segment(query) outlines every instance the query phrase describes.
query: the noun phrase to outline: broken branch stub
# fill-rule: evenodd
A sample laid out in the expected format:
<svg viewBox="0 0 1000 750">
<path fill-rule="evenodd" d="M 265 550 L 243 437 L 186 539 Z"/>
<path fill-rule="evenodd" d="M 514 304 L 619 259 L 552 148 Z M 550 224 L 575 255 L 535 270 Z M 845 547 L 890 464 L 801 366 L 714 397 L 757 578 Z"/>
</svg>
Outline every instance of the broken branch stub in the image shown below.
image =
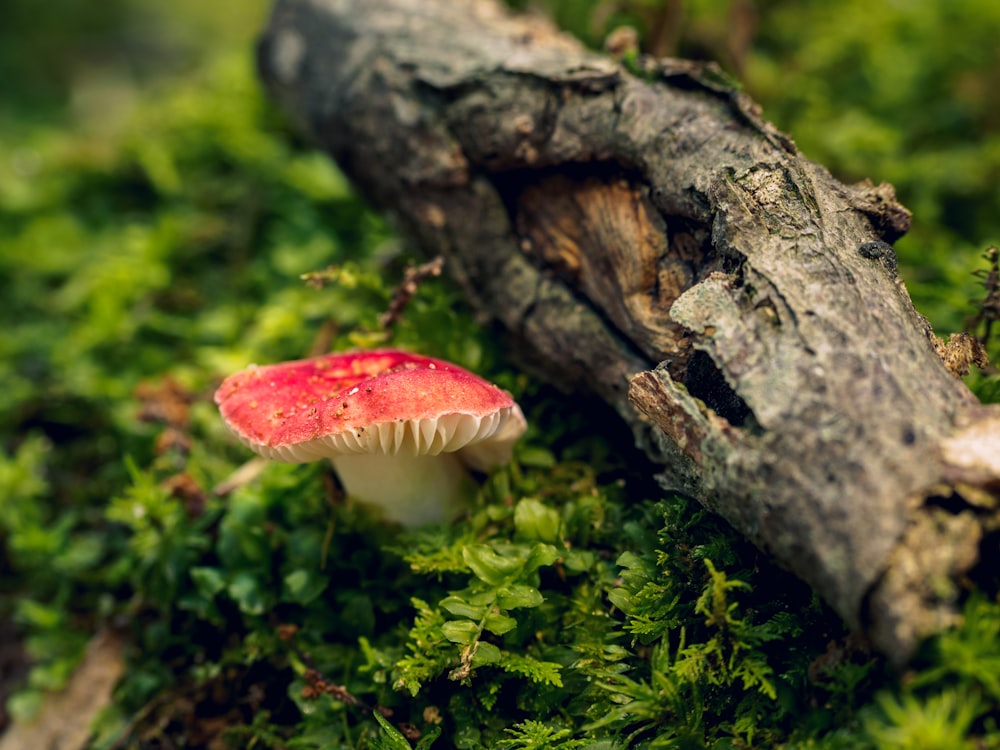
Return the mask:
<svg viewBox="0 0 1000 750">
<path fill-rule="evenodd" d="M 908 657 L 919 638 L 953 621 L 964 581 L 997 557 L 1000 469 L 994 459 L 1000 432 L 997 410 L 981 407 L 937 357 L 932 333 L 896 275 L 891 243 L 908 229 L 909 216 L 888 185 L 845 185 L 805 158 L 713 66 L 673 60 L 644 63 L 641 76 L 581 46 L 537 18 L 512 15 L 488 0 L 372 0 L 279 0 L 258 51 L 262 74 L 271 93 L 339 163 L 355 184 L 430 256 L 441 254 L 473 305 L 507 327 L 524 362 L 564 388 L 588 388 L 614 407 L 661 470 L 663 484 L 694 496 L 816 589 L 849 624 L 866 632 L 897 663 Z"/>
</svg>

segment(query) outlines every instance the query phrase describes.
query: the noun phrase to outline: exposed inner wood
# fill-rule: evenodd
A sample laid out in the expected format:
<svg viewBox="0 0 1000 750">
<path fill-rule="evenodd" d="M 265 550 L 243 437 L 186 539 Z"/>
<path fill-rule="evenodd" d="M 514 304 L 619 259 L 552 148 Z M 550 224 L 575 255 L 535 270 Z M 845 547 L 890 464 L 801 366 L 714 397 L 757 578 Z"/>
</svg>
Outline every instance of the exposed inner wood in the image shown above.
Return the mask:
<svg viewBox="0 0 1000 750">
<path fill-rule="evenodd" d="M 666 360 L 676 376 L 683 377 L 683 368 L 692 352 L 690 339 L 685 330 L 670 318 L 670 306 L 711 267 L 711 252 L 706 229 L 683 225 L 670 232 L 659 212 L 646 197 L 648 191 L 622 178 L 586 176 L 578 179 L 559 173 L 529 180 L 517 195 L 515 221 L 524 253 L 540 267 L 550 269 L 607 316 L 611 325 L 626 339 L 640 346 L 643 354 L 652 361 Z"/>
</svg>

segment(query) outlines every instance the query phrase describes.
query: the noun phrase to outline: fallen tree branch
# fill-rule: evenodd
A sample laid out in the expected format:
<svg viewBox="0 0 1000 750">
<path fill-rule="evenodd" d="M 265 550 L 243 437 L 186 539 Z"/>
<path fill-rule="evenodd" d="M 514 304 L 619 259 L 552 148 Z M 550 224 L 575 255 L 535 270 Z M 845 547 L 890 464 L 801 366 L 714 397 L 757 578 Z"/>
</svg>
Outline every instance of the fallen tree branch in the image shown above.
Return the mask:
<svg viewBox="0 0 1000 750">
<path fill-rule="evenodd" d="M 908 658 L 919 638 L 953 621 L 966 579 L 996 560 L 1000 499 L 1000 413 L 980 405 L 936 355 L 936 340 L 896 275 L 891 243 L 908 229 L 909 216 L 888 185 L 843 185 L 799 154 L 791 140 L 761 119 L 758 108 L 711 66 L 672 60 L 646 62 L 638 74 L 558 33 L 540 19 L 509 15 L 492 0 L 279 0 L 259 50 L 262 73 L 271 92 L 337 161 L 358 187 L 430 256 L 441 254 L 474 305 L 506 326 L 525 362 L 564 388 L 588 388 L 614 407 L 662 470 L 663 485 L 692 495 L 813 586 L 849 622 L 898 663 Z"/>
</svg>

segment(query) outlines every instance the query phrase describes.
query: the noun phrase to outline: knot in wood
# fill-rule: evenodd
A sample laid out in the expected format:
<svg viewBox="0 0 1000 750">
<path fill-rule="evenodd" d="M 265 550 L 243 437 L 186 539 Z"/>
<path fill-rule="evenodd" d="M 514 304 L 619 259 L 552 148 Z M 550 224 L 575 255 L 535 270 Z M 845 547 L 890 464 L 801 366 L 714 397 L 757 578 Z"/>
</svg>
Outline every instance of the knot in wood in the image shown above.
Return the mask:
<svg viewBox="0 0 1000 750">
<path fill-rule="evenodd" d="M 864 243 L 861 245 L 858 252 L 863 257 L 873 260 L 879 260 L 891 271 L 895 273 L 897 269 L 897 257 L 894 248 L 889 244 L 883 241 L 879 240 Z"/>
</svg>

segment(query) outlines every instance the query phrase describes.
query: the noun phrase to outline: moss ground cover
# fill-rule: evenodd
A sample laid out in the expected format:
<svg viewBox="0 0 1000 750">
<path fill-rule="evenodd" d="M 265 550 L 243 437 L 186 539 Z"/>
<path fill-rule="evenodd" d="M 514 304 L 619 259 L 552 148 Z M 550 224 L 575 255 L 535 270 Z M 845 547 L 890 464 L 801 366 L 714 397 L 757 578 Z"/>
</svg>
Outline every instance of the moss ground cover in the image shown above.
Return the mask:
<svg viewBox="0 0 1000 750">
<path fill-rule="evenodd" d="M 906 674 L 892 674 L 797 582 L 772 567 L 724 526 L 682 498 L 663 496 L 626 437 L 593 430 L 602 406 L 555 393 L 509 366 L 497 333 L 476 323 L 446 279 L 427 281 L 389 334 L 377 322 L 411 257 L 385 224 L 370 213 L 331 164 L 298 139 L 264 99 L 252 75 L 250 38 L 264 5 L 178 3 L 159 42 L 109 68 L 93 50 L 95 35 L 120 52 L 157 25 L 154 4 L 120 1 L 79 23 L 67 2 L 62 25 L 36 37 L 3 24 L 0 63 L 9 72 L 57 38 L 73 55 L 26 76 L 0 113 L 0 512 L 0 664 L 5 711 L 0 720 L 28 716 L 72 674 L 92 633 L 105 626 L 128 635 L 128 669 L 111 706 L 98 717 L 92 748 L 188 746 L 307 748 L 960 747 L 1000 747 L 1000 605 L 971 585 L 964 625 L 927 644 Z M 920 306 L 942 332 L 959 329 L 972 310 L 979 256 L 996 237 L 997 105 L 980 93 L 1000 64 L 994 44 L 1000 16 L 991 3 L 933 3 L 879 10 L 846 1 L 761 5 L 755 43 L 738 62 L 750 88 L 805 151 L 846 178 L 890 179 L 918 215 L 913 234 L 900 243 L 901 267 Z M 389 343 L 449 359 L 495 380 L 518 396 L 532 425 L 511 466 L 492 475 L 463 522 L 404 533 L 385 527 L 340 496 L 323 466 L 266 465 L 251 480 L 230 481 L 250 456 L 226 435 L 210 398 L 221 377 L 252 362 L 278 361 L 318 351 Z M 722 45 L 732 2 L 691 2 L 682 53 Z M 557 16 L 590 19 L 578 32 L 599 37 L 601 5 L 552 3 Z M 653 3 L 620 4 L 640 24 L 656 18 Z M 325 286 L 306 285 L 300 276 L 332 265 Z M 1000 390 L 985 376 L 976 384 L 984 398 Z M 28 3 L 10 3 L 4 12 L 16 21 Z"/>
</svg>

